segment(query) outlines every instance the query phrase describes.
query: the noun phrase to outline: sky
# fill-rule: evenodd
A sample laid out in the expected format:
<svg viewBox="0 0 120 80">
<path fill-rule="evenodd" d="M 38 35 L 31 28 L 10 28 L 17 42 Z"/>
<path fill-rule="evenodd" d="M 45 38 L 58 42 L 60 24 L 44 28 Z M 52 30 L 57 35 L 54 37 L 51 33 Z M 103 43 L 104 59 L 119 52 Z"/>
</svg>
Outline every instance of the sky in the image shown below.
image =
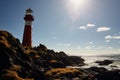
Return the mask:
<svg viewBox="0 0 120 80">
<path fill-rule="evenodd" d="M 38 46 L 39 44 L 43 44 L 47 46 L 50 49 L 52 49 L 56 51 L 63 51 L 68 54 L 71 55 L 86 55 L 91 54 L 91 55 L 112 54 L 120 54 L 120 0 L 0 0 L 0 30 L 6 30 L 8 31 L 22 42 L 22 38 L 24 29 L 25 22 L 23 18 L 24 18 L 26 9 L 31 8 L 33 11 L 34 20 L 32 26 L 32 40 L 33 46 Z"/>
</svg>

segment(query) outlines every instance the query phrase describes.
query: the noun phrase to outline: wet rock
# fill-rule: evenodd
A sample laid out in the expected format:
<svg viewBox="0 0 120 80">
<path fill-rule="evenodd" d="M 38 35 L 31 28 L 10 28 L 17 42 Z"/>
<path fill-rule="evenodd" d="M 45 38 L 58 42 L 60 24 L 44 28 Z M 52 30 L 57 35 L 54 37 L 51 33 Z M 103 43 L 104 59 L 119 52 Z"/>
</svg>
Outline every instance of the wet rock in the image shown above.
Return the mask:
<svg viewBox="0 0 120 80">
<path fill-rule="evenodd" d="M 97 61 L 94 63 L 98 63 L 100 65 L 108 65 L 113 63 L 113 60 L 106 60 L 102 61 Z"/>
<path fill-rule="evenodd" d="M 89 70 L 86 72 L 93 74 L 94 75 L 96 79 L 94 80 L 119 80 L 120 78 L 120 70 L 112 70 L 110 71 L 102 67 L 92 67 L 86 70 Z"/>
<path fill-rule="evenodd" d="M 12 60 L 10 56 L 7 52 L 7 49 L 3 48 L 5 47 L 0 47 L 0 69 L 10 68 L 9 67 L 13 65 L 11 63 L 13 62 L 11 62 Z"/>
<path fill-rule="evenodd" d="M 102 72 L 95 76 L 99 79 L 97 80 L 120 80 L 120 70 L 115 70 L 113 71 L 106 71 Z"/>
<path fill-rule="evenodd" d="M 49 63 L 50 66 L 54 68 L 65 68 L 66 67 L 64 63 L 58 60 L 50 60 Z"/>
<path fill-rule="evenodd" d="M 88 69 L 88 70 L 93 71 L 99 73 L 105 71 L 106 71 L 108 70 L 102 67 L 91 67 L 89 68 Z"/>
<path fill-rule="evenodd" d="M 113 68 L 118 68 L 118 66 L 114 65 L 109 66 Z"/>
</svg>

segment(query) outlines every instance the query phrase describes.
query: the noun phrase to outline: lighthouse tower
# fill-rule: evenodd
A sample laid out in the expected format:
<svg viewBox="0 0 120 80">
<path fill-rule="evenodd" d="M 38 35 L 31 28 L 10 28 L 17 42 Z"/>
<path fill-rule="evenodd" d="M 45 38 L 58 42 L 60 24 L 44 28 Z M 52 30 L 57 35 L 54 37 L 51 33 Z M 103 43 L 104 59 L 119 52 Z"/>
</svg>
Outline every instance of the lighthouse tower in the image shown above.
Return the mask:
<svg viewBox="0 0 120 80">
<path fill-rule="evenodd" d="M 24 18 L 25 22 L 25 24 L 23 36 L 23 41 L 22 42 L 23 46 L 33 47 L 32 46 L 32 21 L 34 21 L 34 19 L 32 15 L 33 12 L 30 8 L 26 10 L 26 14 Z"/>
</svg>

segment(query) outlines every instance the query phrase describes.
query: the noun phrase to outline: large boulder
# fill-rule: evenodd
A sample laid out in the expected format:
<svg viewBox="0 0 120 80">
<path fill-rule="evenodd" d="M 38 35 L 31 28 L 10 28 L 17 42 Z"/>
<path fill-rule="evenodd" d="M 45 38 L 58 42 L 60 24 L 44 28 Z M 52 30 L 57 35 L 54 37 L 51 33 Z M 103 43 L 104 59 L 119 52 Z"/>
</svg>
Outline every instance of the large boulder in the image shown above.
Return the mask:
<svg viewBox="0 0 120 80">
<path fill-rule="evenodd" d="M 94 63 L 98 63 L 100 65 L 108 65 L 113 63 L 113 60 L 106 60 L 102 61 L 97 61 Z"/>
<path fill-rule="evenodd" d="M 104 71 L 100 73 L 97 75 L 96 74 L 97 80 L 120 80 L 120 70 L 114 70 L 112 71 Z"/>
</svg>

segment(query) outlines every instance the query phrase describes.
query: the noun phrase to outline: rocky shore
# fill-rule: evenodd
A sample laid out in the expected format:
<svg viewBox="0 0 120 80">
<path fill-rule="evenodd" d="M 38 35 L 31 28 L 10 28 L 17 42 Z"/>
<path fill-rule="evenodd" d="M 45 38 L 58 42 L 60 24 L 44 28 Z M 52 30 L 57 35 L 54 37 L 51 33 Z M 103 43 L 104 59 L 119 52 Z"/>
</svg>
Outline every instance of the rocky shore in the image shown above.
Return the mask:
<svg viewBox="0 0 120 80">
<path fill-rule="evenodd" d="M 48 49 L 45 45 L 41 44 L 39 46 L 31 48 L 24 46 L 20 43 L 19 39 L 16 38 L 6 31 L 0 31 L 0 80 L 120 80 L 120 70 L 114 70 L 108 71 L 107 69 L 100 67 L 101 68 L 96 67 L 92 67 L 87 69 L 66 68 L 66 66 L 83 66 L 85 65 L 84 61 L 85 60 L 80 57 L 74 56 L 69 56 L 65 53 L 63 51 L 59 52 L 55 52 L 54 50 Z"/>
<path fill-rule="evenodd" d="M 97 61 L 94 63 L 98 63 L 100 65 L 108 65 L 113 63 L 113 60 L 106 60 L 102 61 Z"/>
</svg>

